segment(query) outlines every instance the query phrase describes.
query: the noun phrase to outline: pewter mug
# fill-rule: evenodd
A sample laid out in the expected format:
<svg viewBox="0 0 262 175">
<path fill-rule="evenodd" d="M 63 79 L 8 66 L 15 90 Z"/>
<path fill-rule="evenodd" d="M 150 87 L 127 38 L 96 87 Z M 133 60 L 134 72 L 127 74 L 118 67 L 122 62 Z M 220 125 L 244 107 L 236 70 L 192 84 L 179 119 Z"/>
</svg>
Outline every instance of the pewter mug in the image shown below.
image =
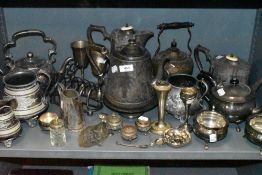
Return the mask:
<svg viewBox="0 0 262 175">
<path fill-rule="evenodd" d="M 78 92 L 74 89 L 66 89 L 60 82 L 58 85 L 58 90 L 60 97 L 60 106 L 63 112 L 63 114 L 65 125 L 66 128 L 71 131 L 75 131 L 77 132 L 83 129 L 85 125 L 85 123 L 83 115 L 83 104 L 80 98 L 80 93 Z"/>
</svg>

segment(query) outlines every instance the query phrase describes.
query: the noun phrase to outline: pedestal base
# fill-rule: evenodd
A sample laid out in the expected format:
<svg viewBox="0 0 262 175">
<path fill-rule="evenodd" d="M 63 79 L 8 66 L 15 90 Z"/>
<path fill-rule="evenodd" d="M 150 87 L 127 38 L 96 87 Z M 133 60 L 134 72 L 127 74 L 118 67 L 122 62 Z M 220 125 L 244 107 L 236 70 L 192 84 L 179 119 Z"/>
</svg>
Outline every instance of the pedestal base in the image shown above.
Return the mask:
<svg viewBox="0 0 262 175">
<path fill-rule="evenodd" d="M 162 135 L 163 135 L 166 130 L 171 128 L 171 124 L 170 124 L 167 122 L 161 122 L 161 123 L 158 121 L 156 121 L 152 123 L 151 128 L 151 132 L 155 134 Z"/>
</svg>

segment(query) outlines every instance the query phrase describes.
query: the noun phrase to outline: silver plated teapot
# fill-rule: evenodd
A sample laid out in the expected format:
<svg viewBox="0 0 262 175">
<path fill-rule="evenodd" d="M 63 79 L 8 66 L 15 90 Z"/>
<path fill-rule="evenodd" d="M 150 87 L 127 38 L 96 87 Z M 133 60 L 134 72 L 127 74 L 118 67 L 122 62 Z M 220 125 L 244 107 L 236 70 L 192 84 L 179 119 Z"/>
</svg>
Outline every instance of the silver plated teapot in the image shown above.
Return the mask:
<svg viewBox="0 0 262 175">
<path fill-rule="evenodd" d="M 207 71 L 211 76 L 217 83 L 221 83 L 225 82 L 229 83 L 233 76 L 235 77 L 242 83 L 248 84 L 249 82 L 249 77 L 251 66 L 249 63 L 242 59 L 232 54 L 226 55 L 219 55 L 212 57 L 210 54 L 210 50 L 200 45 L 198 45 L 194 50 L 194 56 L 196 64 L 200 72 L 198 76 L 198 79 L 202 79 L 201 78 Z M 204 54 L 206 58 L 206 62 L 210 63 L 209 64 L 209 70 L 205 71 L 201 61 L 200 58 L 200 53 Z"/>
</svg>

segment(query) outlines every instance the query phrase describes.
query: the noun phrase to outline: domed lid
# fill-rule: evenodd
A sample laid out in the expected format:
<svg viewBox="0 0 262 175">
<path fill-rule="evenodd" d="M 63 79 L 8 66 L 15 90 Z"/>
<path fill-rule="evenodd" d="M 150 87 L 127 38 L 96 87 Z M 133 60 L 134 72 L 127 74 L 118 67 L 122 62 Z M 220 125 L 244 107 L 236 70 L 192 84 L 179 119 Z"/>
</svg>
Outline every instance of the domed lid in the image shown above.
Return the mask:
<svg viewBox="0 0 262 175">
<path fill-rule="evenodd" d="M 170 61 L 182 61 L 186 59 L 188 59 L 188 54 L 187 54 L 179 49 L 178 47 L 177 49 L 177 44 L 175 40 L 176 39 L 174 39 L 171 44 L 171 47 L 164 51 L 161 52 L 164 53 L 165 57 L 170 59 Z"/>
<path fill-rule="evenodd" d="M 228 55 L 227 54 L 225 58 L 227 59 L 227 60 L 235 62 L 239 60 L 240 59 L 236 56 L 232 54 Z"/>
<path fill-rule="evenodd" d="M 114 112 L 112 115 L 108 117 L 108 124 L 111 126 L 116 126 L 121 125 L 122 121 L 122 120 L 119 115 L 118 117 Z"/>
<path fill-rule="evenodd" d="M 230 69 L 236 69 L 242 71 L 251 69 L 250 68 L 250 64 L 246 61 L 233 54 L 229 54 L 227 55 L 219 55 L 215 57 L 216 58 L 212 60 L 212 61 L 214 65 L 213 65 L 214 67 L 223 65 L 230 66 Z"/>
<path fill-rule="evenodd" d="M 123 126 L 121 130 L 121 133 L 122 135 L 127 137 L 134 136 L 137 134 L 137 130 L 135 126 L 130 124 L 127 124 Z"/>
<path fill-rule="evenodd" d="M 119 57 L 126 60 L 136 60 L 147 57 L 150 57 L 150 55 L 148 51 L 143 47 L 142 47 L 136 43 L 137 42 L 133 39 L 131 39 L 127 42 L 129 43 L 119 51 L 121 52 L 117 52 L 118 57 Z"/>
<path fill-rule="evenodd" d="M 55 119 L 51 121 L 50 124 L 50 129 L 59 129 L 64 127 L 64 121 L 61 119 Z"/>
<path fill-rule="evenodd" d="M 216 96 L 215 97 L 223 101 L 230 102 L 242 103 L 245 102 L 251 93 L 251 89 L 246 84 L 242 83 L 241 83 L 235 78 L 234 78 L 229 82 L 231 83 L 226 83 L 218 85 L 217 87 L 213 87 L 212 90 L 212 94 Z"/>
<path fill-rule="evenodd" d="M 29 69 L 36 69 L 41 67 L 46 64 L 47 64 L 46 59 L 44 59 L 39 57 L 33 56 L 35 55 L 31 52 L 28 52 L 26 57 L 18 60 L 15 62 L 15 66 L 20 67 L 18 68 Z"/>
</svg>

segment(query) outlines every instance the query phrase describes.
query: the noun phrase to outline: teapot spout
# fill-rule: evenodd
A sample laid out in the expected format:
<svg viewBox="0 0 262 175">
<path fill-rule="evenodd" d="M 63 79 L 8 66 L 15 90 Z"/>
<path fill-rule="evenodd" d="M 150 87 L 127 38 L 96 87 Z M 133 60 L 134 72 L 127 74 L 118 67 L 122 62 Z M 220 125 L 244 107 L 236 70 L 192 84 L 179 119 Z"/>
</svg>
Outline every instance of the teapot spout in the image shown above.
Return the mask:
<svg viewBox="0 0 262 175">
<path fill-rule="evenodd" d="M 150 39 L 154 36 L 153 32 L 147 31 L 140 31 L 142 32 L 138 32 L 135 37 L 136 43 L 138 43 L 142 46 L 145 47 L 147 43 L 149 40 Z"/>
<path fill-rule="evenodd" d="M 166 63 L 170 61 L 170 59 L 166 58 L 162 59 L 161 58 L 160 64 L 158 66 L 157 73 L 151 84 L 152 84 L 152 85 L 156 83 L 157 80 L 164 80 L 168 77 L 166 77 L 166 72 L 164 71 L 164 67 Z"/>
</svg>

